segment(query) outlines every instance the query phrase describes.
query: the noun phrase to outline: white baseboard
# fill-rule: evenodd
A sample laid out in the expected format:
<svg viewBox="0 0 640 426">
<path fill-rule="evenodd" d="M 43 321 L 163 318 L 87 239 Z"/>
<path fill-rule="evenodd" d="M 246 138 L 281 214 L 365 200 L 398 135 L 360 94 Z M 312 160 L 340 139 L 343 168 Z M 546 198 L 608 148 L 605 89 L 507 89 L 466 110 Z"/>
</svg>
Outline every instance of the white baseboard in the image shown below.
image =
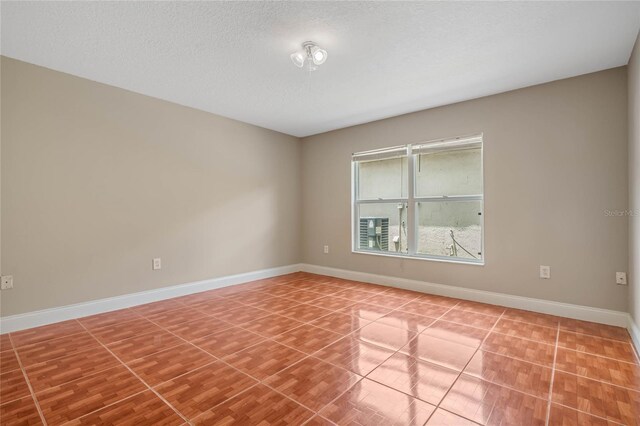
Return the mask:
<svg viewBox="0 0 640 426">
<path fill-rule="evenodd" d="M 640 329 L 630 314 L 628 314 L 628 321 L 627 328 L 631 336 L 635 346 L 638 355 L 640 358 Z"/>
<path fill-rule="evenodd" d="M 0 334 L 16 331 L 81 317 L 115 310 L 209 290 L 300 271 L 302 265 L 294 264 L 285 266 L 266 269 L 172 286 L 141 292 L 118 296 L 54 308 L 9 316 L 0 318 Z"/>
<path fill-rule="evenodd" d="M 582 320 L 629 328 L 629 316 L 627 312 L 616 311 L 558 302 L 511 295 L 427 282 L 374 274 L 307 264 L 301 264 L 302 271 L 312 273 L 331 276 L 346 279 L 390 286 L 456 298 L 493 304 Z"/>
<path fill-rule="evenodd" d="M 334 268 L 307 264 L 295 264 L 167 287 L 136 293 L 97 300 L 10 316 L 0 318 L 0 334 L 21 330 L 85 316 L 91 315 L 199 292 L 300 271 L 401 288 L 434 294 L 487 303 L 612 325 L 626 327 L 632 337 L 636 347 L 640 349 L 640 330 L 628 313 L 584 306 L 459 287 Z"/>
</svg>

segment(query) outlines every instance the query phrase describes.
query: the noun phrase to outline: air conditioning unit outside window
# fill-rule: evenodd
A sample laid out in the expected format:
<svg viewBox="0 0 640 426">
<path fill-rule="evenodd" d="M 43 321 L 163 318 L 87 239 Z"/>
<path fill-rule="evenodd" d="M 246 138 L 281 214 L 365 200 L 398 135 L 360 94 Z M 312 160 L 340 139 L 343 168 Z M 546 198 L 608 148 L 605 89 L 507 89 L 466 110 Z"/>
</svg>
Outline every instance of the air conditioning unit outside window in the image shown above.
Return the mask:
<svg viewBox="0 0 640 426">
<path fill-rule="evenodd" d="M 389 247 L 389 218 L 375 217 L 361 217 L 359 224 L 359 248 L 365 250 L 388 251 Z"/>
</svg>

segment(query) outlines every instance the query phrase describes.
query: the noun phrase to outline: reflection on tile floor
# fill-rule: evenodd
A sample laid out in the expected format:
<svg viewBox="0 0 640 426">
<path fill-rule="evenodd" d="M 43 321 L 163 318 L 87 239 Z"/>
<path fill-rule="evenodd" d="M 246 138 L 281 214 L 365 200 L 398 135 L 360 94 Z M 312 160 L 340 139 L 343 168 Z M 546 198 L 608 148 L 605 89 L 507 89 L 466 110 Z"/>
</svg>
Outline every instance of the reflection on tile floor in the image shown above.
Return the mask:
<svg viewBox="0 0 640 426">
<path fill-rule="evenodd" d="M 296 273 L 45 326 L 0 336 L 0 425 L 26 424 L 130 424 L 347 425 L 593 425 L 640 424 L 640 363 L 625 329 L 514 309 L 305 273 Z"/>
</svg>

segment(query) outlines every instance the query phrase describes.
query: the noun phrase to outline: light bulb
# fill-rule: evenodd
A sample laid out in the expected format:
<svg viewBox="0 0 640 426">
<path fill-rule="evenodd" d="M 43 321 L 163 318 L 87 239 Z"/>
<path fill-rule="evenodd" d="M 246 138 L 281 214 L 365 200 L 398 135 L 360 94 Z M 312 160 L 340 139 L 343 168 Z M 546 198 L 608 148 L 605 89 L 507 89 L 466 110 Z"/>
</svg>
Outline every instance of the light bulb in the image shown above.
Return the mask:
<svg viewBox="0 0 640 426">
<path fill-rule="evenodd" d="M 302 68 L 304 65 L 305 59 L 305 55 L 301 52 L 295 52 L 290 55 L 290 57 L 292 61 L 297 67 Z"/>
<path fill-rule="evenodd" d="M 312 48 L 312 57 L 313 61 L 316 65 L 320 65 L 324 63 L 325 62 L 327 58 L 327 51 L 316 46 Z"/>
</svg>

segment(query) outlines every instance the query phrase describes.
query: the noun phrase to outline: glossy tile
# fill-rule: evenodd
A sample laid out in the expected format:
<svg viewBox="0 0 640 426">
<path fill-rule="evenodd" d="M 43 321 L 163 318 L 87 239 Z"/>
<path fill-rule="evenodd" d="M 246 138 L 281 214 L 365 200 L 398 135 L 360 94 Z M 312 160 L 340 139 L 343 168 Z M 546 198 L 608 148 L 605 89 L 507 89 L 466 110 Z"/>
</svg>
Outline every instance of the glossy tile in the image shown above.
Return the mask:
<svg viewBox="0 0 640 426">
<path fill-rule="evenodd" d="M 500 319 L 493 330 L 495 332 L 517 337 L 524 338 L 535 341 L 555 345 L 557 333 L 557 329 L 537 325 L 533 324 L 503 319 Z"/>
<path fill-rule="evenodd" d="M 322 317 L 309 323 L 311 325 L 344 335 L 351 333 L 371 323 L 371 321 L 363 318 L 346 314 L 336 312 Z"/>
<path fill-rule="evenodd" d="M 185 343 L 182 339 L 164 330 L 158 331 L 116 342 L 108 345 L 108 349 L 114 353 L 117 357 L 126 362 L 152 354 Z"/>
<path fill-rule="evenodd" d="M 456 323 L 484 329 L 491 329 L 497 321 L 498 317 L 491 315 L 487 315 L 480 313 L 465 311 L 454 308 L 443 315 L 440 319 Z"/>
<path fill-rule="evenodd" d="M 211 408 L 193 421 L 195 425 L 282 425 L 301 425 L 314 416 L 313 412 L 288 398 L 262 385 L 259 384 L 221 404 Z"/>
<path fill-rule="evenodd" d="M 185 296 L 0 336 L 0 425 L 40 420 L 18 360 L 23 364 L 51 424 L 154 424 L 211 423 L 324 425 L 343 424 L 471 424 L 506 425 L 545 424 L 549 397 L 552 401 L 548 424 L 634 424 L 640 417 L 640 367 L 627 332 L 621 328 L 308 273 L 295 273 Z M 147 384 L 163 392 L 162 398 L 147 389 Z M 558 341 L 555 376 L 551 374 Z"/>
<path fill-rule="evenodd" d="M 320 293 L 304 290 L 300 290 L 302 291 L 297 291 L 293 293 L 289 293 L 282 296 L 281 297 L 300 303 L 310 303 L 316 300 L 326 297 Z"/>
<path fill-rule="evenodd" d="M 261 318 L 271 315 L 273 313 L 271 312 L 253 307 L 248 305 L 221 312 L 214 314 L 215 318 L 237 325 L 260 319 Z"/>
<path fill-rule="evenodd" d="M 334 333 L 330 331 L 309 325 L 308 323 L 302 326 L 284 333 L 273 338 L 277 342 L 306 353 L 307 354 L 311 354 L 334 342 L 343 337 L 341 334 Z"/>
<path fill-rule="evenodd" d="M 337 297 L 352 300 L 356 302 L 366 302 L 371 298 L 375 296 L 373 293 L 363 290 L 351 288 L 351 289 L 342 290 L 334 294 Z"/>
<path fill-rule="evenodd" d="M 10 337 L 8 333 L 4 334 L 0 334 L 0 351 L 2 351 L 9 350 L 13 348 L 13 346 L 11 342 Z"/>
<path fill-rule="evenodd" d="M 82 378 L 112 367 L 119 365 L 120 363 L 111 353 L 102 347 L 97 347 L 86 351 L 36 364 L 25 369 L 33 388 L 36 393 L 51 387 Z"/>
<path fill-rule="evenodd" d="M 332 422 L 318 415 L 316 415 L 304 424 L 304 426 L 335 426 L 335 423 Z"/>
<path fill-rule="evenodd" d="M 319 410 L 348 389 L 362 377 L 360 376 L 312 357 L 308 357 L 290 367 L 275 374 L 265 381 L 267 385 L 314 411 Z"/>
<path fill-rule="evenodd" d="M 631 342 L 627 342 L 598 337 L 561 330 L 558 341 L 558 345 L 565 348 L 607 357 L 623 361 L 635 363 L 639 363 L 638 359 L 631 345 Z"/>
<path fill-rule="evenodd" d="M 408 343 L 412 339 L 418 335 L 411 331 L 397 328 L 382 323 L 374 322 L 352 333 L 351 336 L 364 342 L 370 343 L 381 347 L 396 351 Z"/>
<path fill-rule="evenodd" d="M 441 339 L 458 343 L 475 348 L 479 347 L 482 342 L 489 332 L 489 330 L 472 327 L 446 321 L 438 320 L 421 333 Z"/>
<path fill-rule="evenodd" d="M 563 406 L 553 403 L 551 406 L 548 425 L 551 426 L 613 426 L 616 424 L 605 419 L 600 418 Z"/>
<path fill-rule="evenodd" d="M 548 327 L 553 328 L 557 328 L 559 323 L 560 318 L 555 316 L 523 310 L 509 308 L 504 311 L 503 318 L 505 319 L 529 323 Z"/>
<path fill-rule="evenodd" d="M 443 296 L 428 294 L 421 293 L 417 293 L 418 295 L 416 299 L 417 301 L 446 307 L 451 308 L 458 305 L 461 300 L 459 299 L 451 298 Z"/>
<path fill-rule="evenodd" d="M 376 322 L 392 326 L 398 328 L 418 333 L 422 332 L 429 326 L 434 323 L 436 319 L 420 315 L 397 310 L 391 312 L 383 317 L 379 318 Z"/>
<path fill-rule="evenodd" d="M 318 319 L 332 313 L 332 311 L 330 310 L 311 305 L 306 304 L 302 304 L 302 305 L 279 312 L 280 315 L 286 316 L 307 323 Z"/>
<path fill-rule="evenodd" d="M 91 333 L 96 339 L 105 344 L 111 343 L 143 334 L 161 330 L 161 328 L 146 319 L 137 320 L 114 324 L 92 330 Z"/>
<path fill-rule="evenodd" d="M 302 303 L 296 300 L 279 297 L 270 297 L 270 298 L 257 303 L 252 304 L 251 306 L 257 308 L 267 311 L 271 314 L 278 313 L 301 305 Z"/>
<path fill-rule="evenodd" d="M 506 356 L 541 365 L 551 368 L 554 360 L 555 346 L 543 343 L 498 333 L 490 333 L 483 343 L 481 347 L 484 351 L 496 353 L 500 355 Z"/>
<path fill-rule="evenodd" d="M 463 369 L 472 357 L 476 350 L 475 348 L 463 345 L 452 341 L 444 340 L 421 333 L 418 337 L 412 340 L 406 345 L 400 349 L 400 352 L 417 358 L 426 361 L 459 371 Z"/>
<path fill-rule="evenodd" d="M 555 371 L 554 378 L 552 400 L 557 403 L 585 412 L 592 415 L 610 420 L 618 423 L 632 425 L 637 424 L 640 417 L 640 392 L 581 377 L 560 371 Z"/>
<path fill-rule="evenodd" d="M 208 315 L 214 315 L 231 310 L 237 308 L 245 306 L 241 303 L 222 298 L 213 298 L 215 299 L 204 300 L 190 305 L 191 307 Z"/>
<path fill-rule="evenodd" d="M 304 323 L 291 318 L 275 314 L 270 315 L 248 323 L 242 324 L 242 328 L 253 332 L 265 337 L 270 338 L 303 325 Z"/>
<path fill-rule="evenodd" d="M 572 319 L 566 318 L 560 318 L 560 329 L 593 336 L 625 341 L 629 341 L 630 337 L 626 329 L 619 327 Z"/>
<path fill-rule="evenodd" d="M 177 414 L 150 390 L 135 395 L 73 421 L 69 425 L 115 425 L 115 424 L 128 426 L 149 425 L 176 426 L 185 423 Z"/>
<path fill-rule="evenodd" d="M 319 412 L 320 415 L 339 425 L 423 425 L 435 410 L 434 406 L 365 378 L 357 383 L 346 392 Z"/>
<path fill-rule="evenodd" d="M 90 330 L 132 320 L 138 319 L 141 317 L 131 309 L 123 309 L 81 318 L 77 321 L 85 327 L 85 328 Z"/>
<path fill-rule="evenodd" d="M 217 361 L 166 382 L 155 388 L 160 395 L 188 419 L 192 420 L 199 415 L 254 385 L 259 383 L 245 374 L 221 362 Z"/>
<path fill-rule="evenodd" d="M 376 305 L 369 304 L 362 302 L 358 302 L 353 305 L 347 307 L 336 312 L 338 312 L 360 317 L 369 320 L 374 321 L 384 316 L 393 310 L 390 308 L 383 307 Z"/>
<path fill-rule="evenodd" d="M 396 353 L 366 377 L 370 379 L 434 405 L 438 405 L 458 377 L 459 372 L 400 353 Z"/>
<path fill-rule="evenodd" d="M 391 296 L 384 293 L 377 294 L 370 297 L 366 298 L 366 303 L 369 304 L 376 305 L 392 309 L 396 309 L 409 302 L 404 299 Z"/>
<path fill-rule="evenodd" d="M 15 370 L 20 369 L 20 366 L 16 354 L 14 350 L 9 350 L 5 351 L 0 351 L 0 374 Z"/>
<path fill-rule="evenodd" d="M 174 310 L 156 313 L 151 315 L 146 315 L 146 318 L 150 321 L 162 327 L 169 327 L 188 322 L 203 320 L 209 317 L 207 314 L 191 307 L 183 307 Z"/>
<path fill-rule="evenodd" d="M 262 341 L 265 340 L 265 337 L 238 327 L 233 327 L 211 334 L 199 339 L 194 340 L 193 344 L 218 358 L 226 356 L 242 350 Z"/>
<path fill-rule="evenodd" d="M 147 383 L 151 386 L 155 386 L 161 383 L 213 362 L 215 358 L 203 351 L 189 344 L 183 344 L 133 361 L 128 363 L 129 367 Z"/>
<path fill-rule="evenodd" d="M 299 361 L 308 356 L 308 355 L 295 349 L 283 345 L 271 340 L 265 340 L 246 349 L 223 358 L 224 361 L 239 370 L 259 380 L 263 380 L 276 373 L 289 367 Z"/>
<path fill-rule="evenodd" d="M 22 371 L 20 370 L 14 370 L 6 373 L 0 374 L 0 401 L 4 404 L 17 399 L 30 395 L 30 392 Z"/>
<path fill-rule="evenodd" d="M 85 330 L 77 320 L 70 320 L 53 324 L 21 331 L 10 333 L 11 338 L 15 347 L 19 347 L 44 341 L 73 334 L 79 333 L 85 331 Z"/>
<path fill-rule="evenodd" d="M 478 378 L 462 374 L 453 386 L 439 407 L 455 414 L 483 425 L 532 425 L 541 426 L 545 425 L 547 410 L 547 401 L 539 398 L 484 381 Z"/>
<path fill-rule="evenodd" d="M 640 391 L 640 365 L 626 362 L 561 348 L 557 350 L 556 363 L 556 369 L 620 386 Z"/>
<path fill-rule="evenodd" d="M 483 314 L 490 315 L 499 316 L 505 312 L 506 308 L 501 306 L 482 303 L 473 301 L 461 300 L 455 307 L 460 310 L 468 311 Z"/>
<path fill-rule="evenodd" d="M 251 305 L 255 303 L 259 303 L 265 301 L 274 297 L 258 291 L 248 291 L 244 292 L 238 293 L 232 295 L 224 296 L 225 299 L 247 305 Z"/>
<path fill-rule="evenodd" d="M 451 308 L 444 306 L 432 304 L 417 300 L 410 302 L 400 307 L 399 310 L 402 311 L 433 318 L 438 318 L 448 312 Z"/>
<path fill-rule="evenodd" d="M 299 290 L 283 285 L 272 285 L 259 289 L 258 291 L 264 294 L 269 296 L 273 296 L 289 298 L 294 298 L 296 293 L 303 290 Z"/>
<path fill-rule="evenodd" d="M 107 370 L 50 388 L 36 394 L 38 400 L 44 416 L 49 425 L 62 424 L 107 406 L 120 400 L 145 390 L 146 386 L 127 369 L 123 366 L 119 365 Z"/>
<path fill-rule="evenodd" d="M 299 282 L 295 283 L 288 284 L 292 289 L 297 291 L 301 291 L 301 290 L 314 292 L 323 296 L 335 294 L 344 289 L 335 286 L 329 285 L 323 283 L 305 282 Z"/>
<path fill-rule="evenodd" d="M 392 287 L 384 287 L 387 289 L 382 292 L 382 294 L 388 295 L 405 300 L 407 302 L 411 301 L 426 295 L 427 294 L 423 293 L 405 289 Z"/>
<path fill-rule="evenodd" d="M 313 354 L 313 356 L 326 362 L 363 376 L 368 374 L 392 355 L 394 351 L 383 347 L 362 341 L 349 336 L 347 336 Z"/>
<path fill-rule="evenodd" d="M 87 331 L 75 334 L 45 341 L 29 345 L 20 347 L 17 351 L 23 366 L 27 367 L 39 363 L 95 348 L 101 348 L 100 343 L 92 336 Z"/>
<path fill-rule="evenodd" d="M 442 409 L 438 408 L 430 418 L 426 425 L 427 426 L 474 426 L 479 424 L 449 412 Z"/>
<path fill-rule="evenodd" d="M 308 303 L 308 304 L 322 308 L 332 311 L 342 310 L 348 307 L 356 304 L 357 302 L 347 299 L 343 299 L 338 297 L 328 296 L 323 296 L 322 298 L 314 300 Z"/>
<path fill-rule="evenodd" d="M 0 422 L 3 426 L 24 425 L 42 425 L 43 423 L 41 419 L 32 397 L 28 396 L 20 399 L 5 403 L 0 404 Z"/>
<path fill-rule="evenodd" d="M 167 330 L 183 339 L 190 341 L 196 340 L 219 331 L 233 327 L 233 325 L 225 321 L 213 317 L 209 317 L 204 319 L 183 323 L 173 326 L 167 327 Z"/>
<path fill-rule="evenodd" d="M 473 357 L 465 369 L 464 373 L 499 385 L 504 386 L 541 398 L 548 399 L 551 382 L 552 370 L 549 368 L 496 354 L 479 350 Z"/>
</svg>

